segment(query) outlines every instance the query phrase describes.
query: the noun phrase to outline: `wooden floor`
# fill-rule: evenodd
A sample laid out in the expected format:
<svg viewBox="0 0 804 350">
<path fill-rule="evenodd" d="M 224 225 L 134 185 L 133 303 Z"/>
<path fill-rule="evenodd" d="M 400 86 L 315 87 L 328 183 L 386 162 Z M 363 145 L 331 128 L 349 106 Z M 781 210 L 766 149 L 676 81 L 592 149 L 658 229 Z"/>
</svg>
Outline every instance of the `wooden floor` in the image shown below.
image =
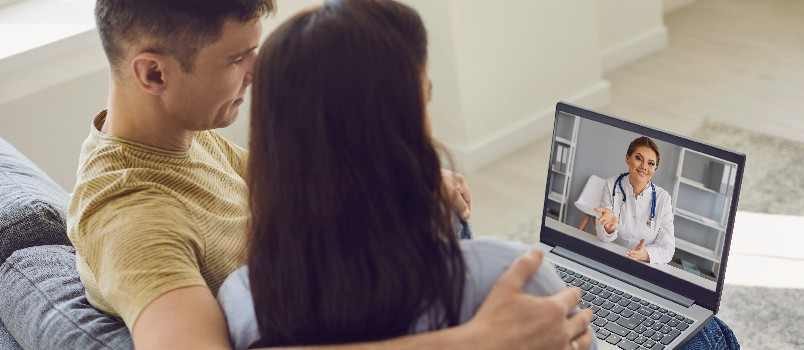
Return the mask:
<svg viewBox="0 0 804 350">
<path fill-rule="evenodd" d="M 669 46 L 663 50 L 605 76 L 612 83 L 612 102 L 601 111 L 686 136 L 707 119 L 727 122 L 745 128 L 792 140 L 804 141 L 804 1 L 778 0 L 701 0 L 664 17 L 669 31 Z M 548 139 L 543 139 L 491 165 L 467 175 L 474 196 L 472 225 L 476 235 L 500 236 L 516 228 L 529 219 L 539 218 L 542 208 L 550 143 Z"/>
</svg>

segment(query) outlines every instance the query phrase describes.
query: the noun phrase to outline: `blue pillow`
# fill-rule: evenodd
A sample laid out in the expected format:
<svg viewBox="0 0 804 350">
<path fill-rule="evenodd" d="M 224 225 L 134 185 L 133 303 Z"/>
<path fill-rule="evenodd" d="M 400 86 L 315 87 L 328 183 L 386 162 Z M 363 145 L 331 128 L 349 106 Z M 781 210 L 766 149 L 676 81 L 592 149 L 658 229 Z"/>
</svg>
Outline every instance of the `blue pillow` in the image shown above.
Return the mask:
<svg viewBox="0 0 804 350">
<path fill-rule="evenodd" d="M 66 233 L 65 215 L 69 200 L 68 194 L 57 185 L 35 165 L 12 146 L 0 138 L 0 264 L 16 250 L 28 247 L 48 244 L 71 245 Z"/>
</svg>

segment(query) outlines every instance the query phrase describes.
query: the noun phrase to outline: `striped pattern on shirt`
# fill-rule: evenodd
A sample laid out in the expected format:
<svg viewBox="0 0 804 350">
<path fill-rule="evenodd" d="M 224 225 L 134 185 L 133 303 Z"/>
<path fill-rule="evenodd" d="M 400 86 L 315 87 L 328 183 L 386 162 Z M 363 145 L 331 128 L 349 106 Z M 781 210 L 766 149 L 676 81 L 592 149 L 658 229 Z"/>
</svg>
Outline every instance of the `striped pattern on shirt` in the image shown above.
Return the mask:
<svg viewBox="0 0 804 350">
<path fill-rule="evenodd" d="M 101 133 L 106 114 L 104 110 L 95 118 L 89 136 L 83 145 L 79 162 L 78 178 L 68 213 L 68 235 L 75 247 L 77 255 L 77 268 L 91 304 L 99 310 L 122 318 L 131 330 L 139 314 L 150 302 L 169 291 L 190 286 L 207 286 L 215 296 L 224 279 L 238 267 L 245 263 L 248 225 L 247 188 L 244 180 L 247 152 L 223 138 L 214 131 L 197 132 L 191 147 L 184 151 L 172 151 Z"/>
</svg>

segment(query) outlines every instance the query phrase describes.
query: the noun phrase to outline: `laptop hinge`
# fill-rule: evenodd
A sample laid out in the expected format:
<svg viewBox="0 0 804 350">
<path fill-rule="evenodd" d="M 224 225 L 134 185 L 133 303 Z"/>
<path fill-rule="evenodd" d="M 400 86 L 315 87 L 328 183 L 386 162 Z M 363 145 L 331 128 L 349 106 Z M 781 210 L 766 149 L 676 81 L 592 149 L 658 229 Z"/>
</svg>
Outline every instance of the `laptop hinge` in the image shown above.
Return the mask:
<svg viewBox="0 0 804 350">
<path fill-rule="evenodd" d="M 658 296 L 674 302 L 685 307 L 690 307 L 694 304 L 694 300 L 681 295 L 618 270 L 561 247 L 557 246 L 550 251 L 554 254 L 573 261 L 592 269 L 617 279 L 636 287 L 645 290 Z"/>
</svg>

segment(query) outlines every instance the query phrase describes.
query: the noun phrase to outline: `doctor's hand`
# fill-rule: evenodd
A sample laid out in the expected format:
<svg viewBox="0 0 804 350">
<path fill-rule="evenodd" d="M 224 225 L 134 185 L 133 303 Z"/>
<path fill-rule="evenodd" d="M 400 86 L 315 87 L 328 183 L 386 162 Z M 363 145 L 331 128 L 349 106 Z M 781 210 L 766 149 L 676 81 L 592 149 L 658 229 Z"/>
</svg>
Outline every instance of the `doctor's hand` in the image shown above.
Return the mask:
<svg viewBox="0 0 804 350">
<path fill-rule="evenodd" d="M 442 186 L 451 200 L 453 206 L 463 221 L 469 221 L 471 214 L 471 195 L 469 187 L 463 175 L 447 170 L 441 168 Z"/>
<path fill-rule="evenodd" d="M 594 211 L 603 214 L 597 219 L 601 224 L 607 233 L 610 234 L 614 232 L 617 228 L 618 218 L 610 209 L 606 208 L 595 208 Z"/>
<path fill-rule="evenodd" d="M 650 261 L 648 252 L 644 248 L 645 239 L 641 239 L 639 243 L 634 250 L 630 250 L 625 253 L 631 259 L 640 261 L 649 262 Z"/>
</svg>

